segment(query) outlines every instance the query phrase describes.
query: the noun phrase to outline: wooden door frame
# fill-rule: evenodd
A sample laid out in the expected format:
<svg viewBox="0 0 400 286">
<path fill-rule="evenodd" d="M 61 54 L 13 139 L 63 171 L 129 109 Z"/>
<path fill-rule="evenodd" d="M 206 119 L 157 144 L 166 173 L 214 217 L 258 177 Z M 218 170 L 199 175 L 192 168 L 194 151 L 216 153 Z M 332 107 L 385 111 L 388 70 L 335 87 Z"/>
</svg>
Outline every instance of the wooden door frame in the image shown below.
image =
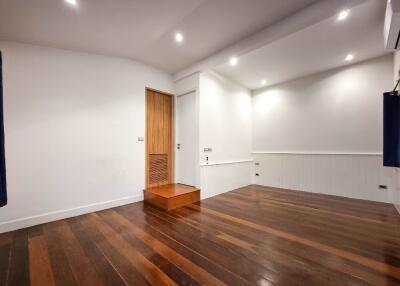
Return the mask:
<svg viewBox="0 0 400 286">
<path fill-rule="evenodd" d="M 171 97 L 172 101 L 171 102 L 171 111 L 172 115 L 171 122 L 171 148 L 170 152 L 171 156 L 170 161 L 171 159 L 171 169 L 169 173 L 169 183 L 172 184 L 175 182 L 175 102 L 176 98 L 174 94 L 162 91 L 148 87 L 145 87 L 145 145 L 145 187 L 147 190 L 148 186 L 149 165 L 148 146 L 148 120 L 149 116 L 148 111 L 148 91 L 160 93 Z"/>
</svg>

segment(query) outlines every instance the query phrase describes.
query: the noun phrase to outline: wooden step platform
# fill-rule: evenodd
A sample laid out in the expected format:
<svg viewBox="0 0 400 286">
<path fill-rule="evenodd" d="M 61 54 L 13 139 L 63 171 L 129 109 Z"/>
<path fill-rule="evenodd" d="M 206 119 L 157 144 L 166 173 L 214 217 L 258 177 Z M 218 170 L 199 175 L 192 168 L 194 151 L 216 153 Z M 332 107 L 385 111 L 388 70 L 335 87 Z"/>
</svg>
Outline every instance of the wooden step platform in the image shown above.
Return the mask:
<svg viewBox="0 0 400 286">
<path fill-rule="evenodd" d="M 170 210 L 174 209 L 196 202 L 200 201 L 200 190 L 194 187 L 186 185 L 180 184 L 170 184 L 161 186 L 149 188 L 144 191 L 144 199 L 145 203 L 155 206 L 164 210 Z"/>
</svg>

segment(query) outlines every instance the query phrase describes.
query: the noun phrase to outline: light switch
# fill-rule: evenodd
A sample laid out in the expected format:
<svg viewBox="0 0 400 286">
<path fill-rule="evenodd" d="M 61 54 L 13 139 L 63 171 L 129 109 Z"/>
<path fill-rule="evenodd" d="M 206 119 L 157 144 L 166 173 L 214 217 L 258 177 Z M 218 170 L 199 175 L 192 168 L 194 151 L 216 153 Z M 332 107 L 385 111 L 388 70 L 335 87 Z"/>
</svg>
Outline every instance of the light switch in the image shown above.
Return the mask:
<svg viewBox="0 0 400 286">
<path fill-rule="evenodd" d="M 138 137 L 138 141 L 140 142 L 144 142 L 144 137 Z"/>
</svg>

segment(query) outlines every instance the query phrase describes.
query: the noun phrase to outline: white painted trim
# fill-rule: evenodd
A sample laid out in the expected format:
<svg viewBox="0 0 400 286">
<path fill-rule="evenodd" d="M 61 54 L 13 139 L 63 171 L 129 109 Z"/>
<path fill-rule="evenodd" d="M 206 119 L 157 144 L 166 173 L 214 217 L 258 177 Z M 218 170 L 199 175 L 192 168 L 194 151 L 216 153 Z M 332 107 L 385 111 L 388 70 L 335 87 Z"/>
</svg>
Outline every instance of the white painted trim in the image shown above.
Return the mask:
<svg viewBox="0 0 400 286">
<path fill-rule="evenodd" d="M 400 216 L 400 205 L 398 204 L 394 204 L 394 206 L 398 212 Z"/>
<path fill-rule="evenodd" d="M 84 206 L 68 209 L 51 212 L 33 216 L 22 218 L 0 223 L 0 233 L 11 231 L 45 223 L 63 219 L 77 216 L 106 209 L 112 208 L 136 202 L 143 200 L 143 195 L 136 196 L 130 196 L 108 201 L 95 203 Z"/>
<path fill-rule="evenodd" d="M 229 161 L 225 161 L 209 162 L 208 164 L 204 163 L 201 163 L 200 166 L 202 167 L 206 166 L 221 165 L 231 164 L 242 163 L 252 162 L 255 160 L 251 159 L 246 159 L 248 160 L 243 160 Z"/>
<path fill-rule="evenodd" d="M 197 92 L 197 90 L 195 89 L 191 89 L 193 90 L 186 91 L 182 93 L 176 95 L 176 97 L 180 97 L 188 94 Z"/>
<path fill-rule="evenodd" d="M 335 155 L 364 156 L 383 156 L 383 153 L 376 152 L 292 152 L 278 151 L 280 152 L 272 151 L 256 151 L 251 153 L 252 154 L 273 154 L 292 155 Z"/>
</svg>

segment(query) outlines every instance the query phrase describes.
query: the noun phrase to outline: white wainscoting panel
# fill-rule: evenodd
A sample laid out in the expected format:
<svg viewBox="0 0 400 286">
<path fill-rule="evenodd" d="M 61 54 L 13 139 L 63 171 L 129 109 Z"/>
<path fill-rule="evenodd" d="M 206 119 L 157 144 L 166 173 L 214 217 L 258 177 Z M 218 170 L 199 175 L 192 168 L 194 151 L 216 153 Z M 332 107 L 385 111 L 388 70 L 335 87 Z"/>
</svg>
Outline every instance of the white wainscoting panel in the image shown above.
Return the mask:
<svg viewBox="0 0 400 286">
<path fill-rule="evenodd" d="M 258 152 L 253 154 L 254 162 L 260 164 L 255 166 L 255 171 L 259 176 L 254 177 L 254 183 L 262 185 L 296 190 L 334 195 L 382 202 L 393 203 L 397 185 L 396 181 L 397 173 L 395 169 L 382 167 L 382 155 L 378 154 L 321 154 L 291 153 L 262 153 Z M 378 188 L 379 185 L 387 185 L 388 189 L 384 190 Z"/>
<path fill-rule="evenodd" d="M 201 165 L 200 175 L 201 177 L 201 199 L 203 199 L 224 193 L 251 184 L 253 162 L 249 160 L 232 162 L 222 163 L 215 163 L 211 165 Z"/>
</svg>

